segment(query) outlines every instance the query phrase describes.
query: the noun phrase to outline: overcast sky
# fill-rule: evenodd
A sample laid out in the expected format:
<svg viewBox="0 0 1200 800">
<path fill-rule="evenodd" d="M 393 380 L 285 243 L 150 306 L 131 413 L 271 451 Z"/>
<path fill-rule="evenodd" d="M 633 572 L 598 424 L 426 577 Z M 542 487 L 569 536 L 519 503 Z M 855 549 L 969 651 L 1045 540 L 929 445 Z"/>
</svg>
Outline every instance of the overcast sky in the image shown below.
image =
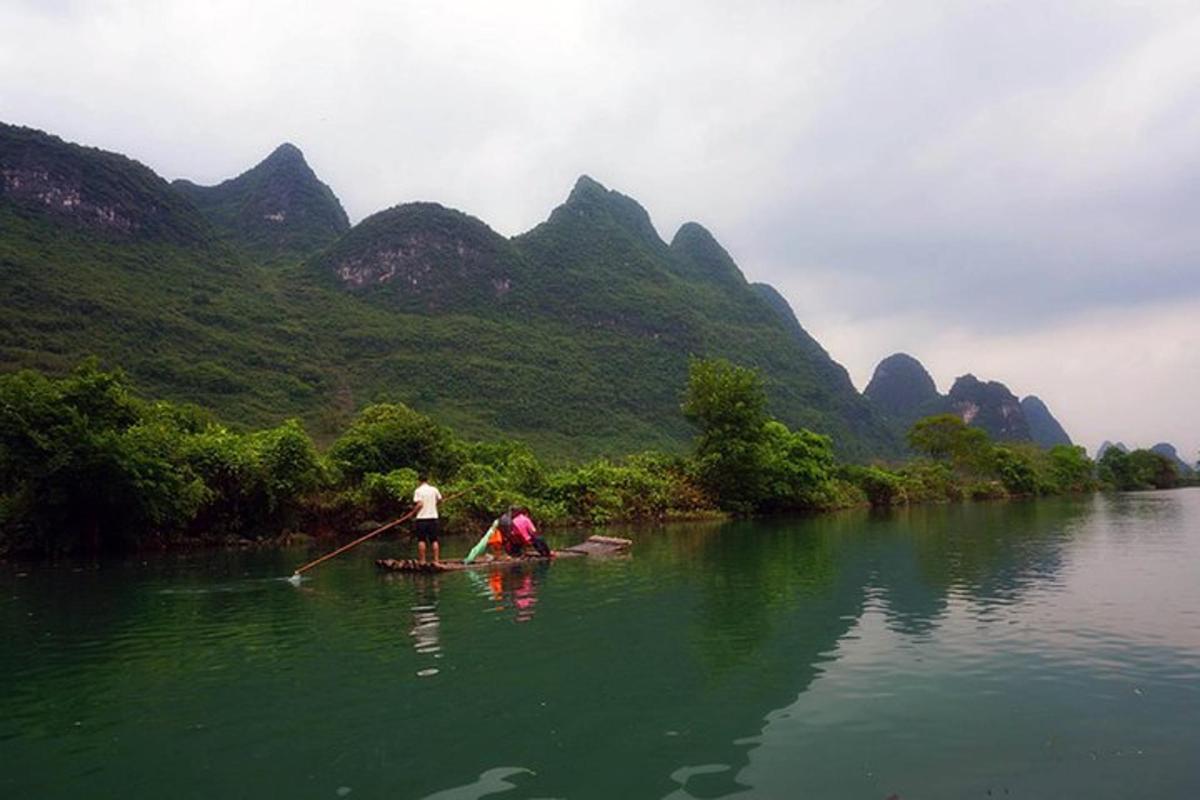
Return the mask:
<svg viewBox="0 0 1200 800">
<path fill-rule="evenodd" d="M 563 2 L 224 2 L 0 0 L 0 118 L 131 155 L 164 175 L 212 183 L 242 172 L 284 140 L 300 146 L 355 220 L 400 201 L 432 200 L 463 209 L 511 236 L 541 221 L 582 172 L 641 201 L 667 240 L 686 219 L 700 221 L 727 247 L 751 280 L 772 282 L 791 301 L 801 320 L 863 388 L 879 358 L 901 349 L 922 359 L 943 391 L 965 371 L 1042 397 L 1076 440 L 1092 449 L 1105 437 L 1141 446 L 1169 439 L 1194 461 L 1200 444 L 1200 45 L 1200 7 L 1194 3 L 1074 2 Z"/>
</svg>

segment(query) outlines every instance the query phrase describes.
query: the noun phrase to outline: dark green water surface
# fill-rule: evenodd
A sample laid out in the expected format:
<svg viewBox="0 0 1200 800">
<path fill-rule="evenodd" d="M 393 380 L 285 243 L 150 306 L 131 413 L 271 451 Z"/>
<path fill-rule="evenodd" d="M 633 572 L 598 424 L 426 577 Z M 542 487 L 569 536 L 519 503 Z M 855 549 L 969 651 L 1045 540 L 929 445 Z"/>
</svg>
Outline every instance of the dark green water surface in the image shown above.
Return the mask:
<svg viewBox="0 0 1200 800">
<path fill-rule="evenodd" d="M 364 547 L 319 568 L 298 588 L 282 580 L 310 551 L 208 552 L 73 564 L 0 566 L 0 797 L 11 798 L 526 798 L 757 797 L 778 798 L 1182 798 L 1200 795 L 1200 489 L 1171 492 L 831 515 L 812 519 L 634 530 L 631 559 L 559 561 L 495 574 L 379 575 L 371 559 L 411 548 L 401 539 Z M 468 543 L 450 540 L 446 550 L 460 553 Z"/>
</svg>

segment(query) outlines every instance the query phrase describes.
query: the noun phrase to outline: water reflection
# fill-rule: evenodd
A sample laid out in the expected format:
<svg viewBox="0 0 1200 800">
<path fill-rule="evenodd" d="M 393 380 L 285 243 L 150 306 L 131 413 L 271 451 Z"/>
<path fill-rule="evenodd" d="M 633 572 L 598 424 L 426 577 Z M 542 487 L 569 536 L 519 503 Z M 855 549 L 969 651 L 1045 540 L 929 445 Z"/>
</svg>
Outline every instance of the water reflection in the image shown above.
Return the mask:
<svg viewBox="0 0 1200 800">
<path fill-rule="evenodd" d="M 1059 583 L 1067 550 L 1089 506 L 1084 501 L 1056 501 L 903 509 L 875 521 L 887 538 L 878 542 L 876 574 L 871 582 L 885 593 L 881 607 L 892 630 L 912 637 L 930 637 L 955 601 L 970 603 L 976 614 L 984 618 L 998 609 L 1016 603 L 1031 589 L 1049 590 Z"/>
<path fill-rule="evenodd" d="M 440 639 L 441 620 L 438 613 L 439 577 L 435 575 L 418 576 L 415 601 L 411 608 L 413 623 L 409 633 L 412 638 L 415 652 L 419 655 L 439 659 L 443 657 Z M 439 668 L 430 663 L 415 672 L 420 677 L 428 677 L 438 674 Z"/>
<path fill-rule="evenodd" d="M 329 796 L 348 786 L 356 796 L 480 796 L 505 789 L 515 797 L 971 796 L 1023 791 L 1023 796 L 1187 796 L 1200 779 L 1190 764 L 1198 739 L 1200 654 L 1200 493 L 1174 495 L 957 506 L 638 531 L 632 560 L 582 559 L 479 573 L 378 577 L 369 550 L 332 562 L 297 591 L 287 585 L 240 583 L 283 574 L 304 558 L 249 554 L 203 556 L 191 564 L 166 559 L 145 567 L 7 578 L 0 564 L 0 668 L 15 688 L 0 698 L 0 763 L 0 796 L 120 796 L 140 769 L 143 794 L 164 794 L 182 784 L 195 796 Z M 437 668 L 437 692 L 413 674 Z"/>
<path fill-rule="evenodd" d="M 467 571 L 468 579 L 476 588 L 478 594 L 488 597 L 492 603 L 490 611 L 512 610 L 514 622 L 523 623 L 532 620 L 536 611 L 540 586 L 546 580 L 550 566 L 549 562 L 540 561 L 530 564 L 492 569 L 485 572 Z"/>
<path fill-rule="evenodd" d="M 952 619 L 954 607 L 963 605 L 985 616 L 988 609 L 1017 602 L 1030 591 L 1044 591 L 1061 579 L 1067 549 L 1078 532 L 1077 522 L 1088 512 L 1088 502 L 958 506 L 910 509 L 884 513 L 859 512 L 796 520 L 792 525 L 766 529 L 753 523 L 731 523 L 704 541 L 703 571 L 694 578 L 700 592 L 699 612 L 692 627 L 692 647 L 705 669 L 710 692 L 718 685 L 730 698 L 708 725 L 725 733 L 723 741 L 694 747 L 686 764 L 708 764 L 698 771 L 664 768 L 672 779 L 687 778 L 679 796 L 725 796 L 746 784 L 742 771 L 749 766 L 763 723 L 762 708 L 787 709 L 833 668 L 845 675 L 844 657 L 850 650 L 869 653 L 873 663 L 853 692 L 866 697 L 890 689 L 898 672 L 921 669 L 926 647 Z M 740 718 L 742 735 L 729 737 L 728 730 Z M 703 741 L 703 724 L 692 726 L 693 736 Z M 739 681 L 753 685 L 753 690 L 735 689 Z M 903 638 L 890 639 L 885 629 Z"/>
<path fill-rule="evenodd" d="M 793 624 L 840 610 L 845 630 L 809 639 L 815 670 L 796 674 L 792 699 L 764 717 L 761 732 L 748 739 L 732 739 L 728 750 L 739 767 L 736 780 L 763 795 L 866 796 L 960 796 L 966 792 L 1066 795 L 1088 786 L 1087 795 L 1124 785 L 1114 796 L 1129 793 L 1140 780 L 1175 788 L 1197 786 L 1178 741 L 1197 739 L 1185 730 L 1188 708 L 1200 711 L 1194 690 L 1195 662 L 1179 641 L 1196 632 L 1195 615 L 1175 599 L 1196 575 L 1195 563 L 1180 570 L 1154 555 L 1153 550 L 1196 550 L 1194 534 L 1186 547 L 1182 523 L 1188 503 L 1179 497 L 1119 496 L 1020 504 L 906 510 L 865 520 L 853 547 L 832 546 L 834 580 L 828 584 L 827 609 L 795 603 L 770 613 L 769 626 L 782 643 L 799 633 Z M 1115 542 L 1096 542 L 1116 534 L 1118 547 L 1136 540 L 1139 550 L 1120 564 L 1125 583 L 1141 584 L 1123 608 L 1091 609 L 1113 590 L 1097 591 Z M 1157 606 L 1177 627 L 1174 650 L 1145 653 L 1144 634 L 1157 626 L 1144 615 Z M 753 568 L 750 572 L 775 584 L 758 594 L 773 597 L 793 590 L 796 576 Z M 1172 589 L 1142 581 L 1149 574 L 1167 579 Z M 689 784 L 677 796 L 705 796 Z M 944 756 L 929 743 L 943 741 Z M 1090 627 L 1097 635 L 1081 642 Z"/>
</svg>

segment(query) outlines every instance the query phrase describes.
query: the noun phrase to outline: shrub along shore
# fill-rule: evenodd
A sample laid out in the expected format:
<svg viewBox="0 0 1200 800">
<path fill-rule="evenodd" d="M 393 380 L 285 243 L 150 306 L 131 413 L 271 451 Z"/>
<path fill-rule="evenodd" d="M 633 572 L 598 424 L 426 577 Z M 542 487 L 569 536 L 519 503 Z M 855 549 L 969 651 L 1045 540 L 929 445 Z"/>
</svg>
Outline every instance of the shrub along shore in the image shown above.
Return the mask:
<svg viewBox="0 0 1200 800">
<path fill-rule="evenodd" d="M 121 371 L 105 371 L 92 359 L 61 379 L 27 370 L 0 376 L 0 554 L 47 554 L 162 547 L 203 542 L 274 541 L 291 533 L 346 536 L 373 522 L 395 518 L 408 509 L 419 470 L 427 470 L 445 494 L 467 491 L 447 508 L 449 531 L 477 531 L 512 502 L 528 506 L 542 525 L 581 525 L 826 510 L 870 504 L 880 506 L 1084 492 L 1102 488 L 1163 488 L 1180 482 L 1172 462 L 1149 451 L 1111 451 L 1096 465 L 1080 447 L 998 444 L 953 416 L 930 417 L 916 423 L 907 436 L 915 458 L 901 465 L 839 465 L 828 437 L 790 428 L 768 416 L 765 389 L 757 372 L 719 360 L 693 360 L 680 410 L 698 431 L 693 452 L 683 456 L 652 452 L 550 468 L 518 441 L 469 442 L 400 402 L 365 406 L 345 431 L 322 453 L 297 420 L 264 430 L 235 431 L 196 406 L 141 399 Z"/>
</svg>

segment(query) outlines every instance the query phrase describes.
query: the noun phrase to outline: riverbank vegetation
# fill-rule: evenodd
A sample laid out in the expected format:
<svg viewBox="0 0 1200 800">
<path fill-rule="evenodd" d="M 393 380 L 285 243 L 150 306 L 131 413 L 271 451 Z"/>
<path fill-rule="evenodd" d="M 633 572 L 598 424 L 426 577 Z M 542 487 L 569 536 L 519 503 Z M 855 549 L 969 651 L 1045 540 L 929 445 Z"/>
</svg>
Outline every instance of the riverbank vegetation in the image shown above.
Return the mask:
<svg viewBox="0 0 1200 800">
<path fill-rule="evenodd" d="M 64 379 L 27 371 L 0 376 L 0 553 L 50 553 L 161 546 L 190 541 L 268 540 L 289 532 L 345 534 L 406 511 L 420 470 L 428 470 L 445 493 L 466 492 L 447 509 L 451 529 L 476 530 L 513 502 L 529 506 L 542 523 L 593 525 L 611 522 L 822 510 L 868 504 L 879 506 L 1091 491 L 1105 484 L 1118 488 L 1172 485 L 1173 464 L 1136 453 L 1104 456 L 1099 471 L 1081 448 L 1061 446 L 1044 451 L 1030 445 L 998 444 L 952 415 L 929 417 L 912 426 L 908 439 L 915 458 L 901 465 L 838 464 L 830 439 L 803 429 L 794 431 L 768 415 L 765 389 L 758 373 L 721 360 L 693 360 L 681 410 L 697 432 L 694 451 L 685 457 L 649 452 L 552 468 L 519 441 L 467 442 L 427 416 L 399 403 L 370 404 L 322 453 L 299 422 L 293 420 L 265 430 L 235 431 L 199 407 L 146 400 L 135 395 L 124 375 L 87 361 Z"/>
<path fill-rule="evenodd" d="M 1128 452 L 1117 447 L 1109 447 L 1100 457 L 1097 463 L 1097 474 L 1105 484 L 1119 490 L 1168 489 L 1196 481 L 1196 475 L 1181 475 L 1174 460 L 1160 453 L 1147 449 L 1137 449 Z"/>
</svg>

